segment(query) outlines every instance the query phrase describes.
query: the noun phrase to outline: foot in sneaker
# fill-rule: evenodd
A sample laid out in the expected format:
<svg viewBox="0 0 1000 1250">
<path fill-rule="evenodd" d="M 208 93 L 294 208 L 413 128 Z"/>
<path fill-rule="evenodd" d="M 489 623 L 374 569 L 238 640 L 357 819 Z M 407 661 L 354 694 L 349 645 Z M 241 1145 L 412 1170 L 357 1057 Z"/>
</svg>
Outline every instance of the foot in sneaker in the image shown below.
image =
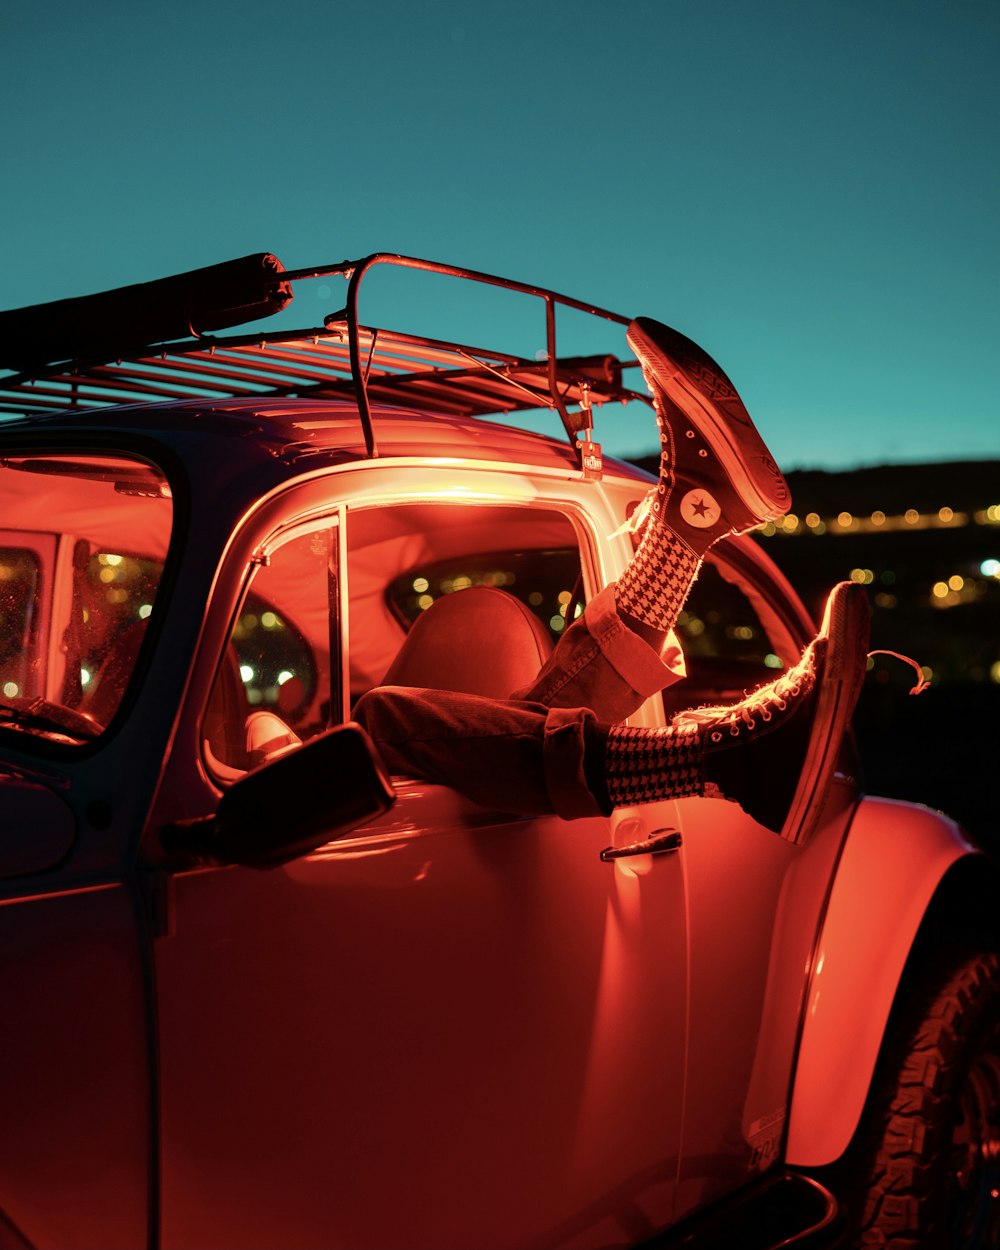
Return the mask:
<svg viewBox="0 0 1000 1250">
<path fill-rule="evenodd" d="M 627 336 L 653 394 L 661 446 L 659 481 L 634 519 L 631 528 L 642 533 L 637 550 L 616 585 L 616 604 L 624 622 L 653 646 L 659 646 L 675 623 L 699 570 L 702 556 L 714 542 L 730 533 L 741 532 L 787 511 L 790 501 L 789 489 L 728 378 L 710 358 L 686 338 L 654 321 L 640 318 L 631 323 Z"/>
<path fill-rule="evenodd" d="M 656 730 L 615 725 L 608 730 L 603 759 L 607 797 L 610 808 L 690 795 L 716 795 L 736 802 L 759 824 L 794 841 L 805 840 L 822 811 L 843 738 L 864 679 L 869 615 L 867 597 L 861 585 L 844 581 L 831 591 L 820 631 L 793 668 L 736 703 L 688 710 L 677 714 L 668 727 Z"/>
<path fill-rule="evenodd" d="M 789 489 L 772 456 L 755 427 L 732 382 L 714 360 L 687 337 L 652 319 L 636 318 L 629 327 L 626 340 L 637 357 L 654 398 L 661 438 L 661 471 L 653 513 L 661 513 L 668 526 L 692 546 L 702 550 L 725 534 L 743 532 L 786 513 L 791 501 Z"/>
</svg>

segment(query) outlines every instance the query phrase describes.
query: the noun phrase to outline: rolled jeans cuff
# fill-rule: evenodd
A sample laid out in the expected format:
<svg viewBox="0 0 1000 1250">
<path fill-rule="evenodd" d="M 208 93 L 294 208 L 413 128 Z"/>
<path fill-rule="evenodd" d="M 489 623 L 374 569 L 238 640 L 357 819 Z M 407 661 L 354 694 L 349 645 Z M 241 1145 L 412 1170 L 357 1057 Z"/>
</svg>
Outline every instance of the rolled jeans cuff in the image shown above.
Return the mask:
<svg viewBox="0 0 1000 1250">
<path fill-rule="evenodd" d="M 633 690 L 647 698 L 686 676 L 684 657 L 673 631 L 668 634 L 666 644 L 659 654 L 647 643 L 627 627 L 618 614 L 615 596 L 615 585 L 611 584 L 603 589 L 585 608 L 584 619 L 588 629 L 608 663 Z"/>
<path fill-rule="evenodd" d="M 588 787 L 584 769 L 585 743 L 585 723 L 597 721 L 590 709 L 572 708 L 550 708 L 545 719 L 543 746 L 543 766 L 546 790 L 556 814 L 567 820 L 606 815 L 598 801 Z"/>
</svg>

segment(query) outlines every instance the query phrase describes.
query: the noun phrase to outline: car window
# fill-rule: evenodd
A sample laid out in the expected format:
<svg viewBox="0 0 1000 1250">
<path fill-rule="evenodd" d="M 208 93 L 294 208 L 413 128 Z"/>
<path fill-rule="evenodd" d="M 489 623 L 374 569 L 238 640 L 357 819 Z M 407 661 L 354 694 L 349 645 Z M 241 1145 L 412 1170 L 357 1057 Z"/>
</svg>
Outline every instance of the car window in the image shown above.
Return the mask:
<svg viewBox="0 0 1000 1250">
<path fill-rule="evenodd" d="M 0 463 L 0 726 L 46 739 L 81 742 L 98 737 L 113 718 L 129 685 L 157 600 L 172 524 L 172 497 L 164 475 L 149 463 L 122 456 L 46 454 L 6 456 Z"/>
<path fill-rule="evenodd" d="M 745 692 L 774 679 L 785 666 L 787 644 L 774 638 L 763 622 L 741 579 L 727 569 L 724 577 L 716 560 L 710 557 L 704 564 L 679 617 L 676 630 L 685 658 L 687 678 L 663 693 L 668 714 L 689 706 L 741 698 Z"/>
<path fill-rule="evenodd" d="M 299 534 L 275 548 L 264 563 L 256 566 L 241 604 L 213 686 L 204 721 L 203 738 L 209 764 L 217 774 L 226 777 L 229 771 L 246 772 L 323 731 L 341 720 L 341 701 L 338 693 L 339 647 L 336 643 L 338 617 L 337 546 L 336 527 L 327 522 L 320 528 Z"/>
<path fill-rule="evenodd" d="M 437 502 L 360 509 L 348 515 L 347 543 L 350 626 L 350 690 L 352 701 L 382 681 L 413 622 L 439 598 L 472 586 L 495 586 L 515 596 L 537 615 L 554 641 L 583 605 L 580 546 L 574 524 L 560 511 L 548 508 Z"/>
<path fill-rule="evenodd" d="M 35 645 L 38 627 L 41 563 L 39 555 L 35 551 L 14 547 L 1 547 L 0 552 L 0 689 L 5 697 L 16 697 L 28 688 L 28 668 Z"/>
<path fill-rule="evenodd" d="M 583 610 L 579 550 L 572 548 L 504 550 L 481 554 L 473 552 L 442 560 L 422 562 L 399 575 L 387 587 L 385 593 L 390 610 L 407 629 L 437 598 L 471 586 L 489 586 L 501 588 L 516 597 L 535 614 L 549 632 L 554 643 L 565 628 Z"/>
</svg>

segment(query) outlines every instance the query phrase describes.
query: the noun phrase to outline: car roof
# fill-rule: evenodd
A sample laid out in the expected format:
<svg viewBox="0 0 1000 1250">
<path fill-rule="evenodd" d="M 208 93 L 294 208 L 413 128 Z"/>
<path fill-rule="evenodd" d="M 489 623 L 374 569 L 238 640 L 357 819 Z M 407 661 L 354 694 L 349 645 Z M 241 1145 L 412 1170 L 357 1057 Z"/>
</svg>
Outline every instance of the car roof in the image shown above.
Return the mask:
<svg viewBox="0 0 1000 1250">
<path fill-rule="evenodd" d="M 349 401 L 294 399 L 278 403 L 244 399 L 214 401 L 192 400 L 166 404 L 131 404 L 10 419 L 0 422 L 0 442 L 35 443 L 41 437 L 50 447 L 54 441 L 121 441 L 125 447 L 138 438 L 160 444 L 186 460 L 224 455 L 229 459 L 279 459 L 287 472 L 369 459 L 357 406 Z M 371 407 L 378 438 L 378 459 L 414 458 L 426 461 L 466 460 L 524 465 L 579 473 L 576 451 L 565 440 L 477 417 L 433 414 L 377 404 Z M 607 458 L 604 467 L 616 476 L 645 482 L 649 476 L 635 466 Z"/>
</svg>

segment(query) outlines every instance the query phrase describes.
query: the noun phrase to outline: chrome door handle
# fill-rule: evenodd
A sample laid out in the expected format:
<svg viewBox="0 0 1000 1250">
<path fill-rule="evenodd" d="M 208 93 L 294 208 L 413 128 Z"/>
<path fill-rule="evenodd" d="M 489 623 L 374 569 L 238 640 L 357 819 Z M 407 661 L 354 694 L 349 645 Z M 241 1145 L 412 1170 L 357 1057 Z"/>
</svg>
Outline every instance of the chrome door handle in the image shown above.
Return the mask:
<svg viewBox="0 0 1000 1250">
<path fill-rule="evenodd" d="M 655 831 L 646 839 L 621 847 L 608 846 L 600 852 L 601 862 L 609 862 L 626 857 L 647 854 L 661 854 L 676 852 L 682 846 L 682 838 L 680 832 L 674 829 L 661 829 Z"/>
</svg>

